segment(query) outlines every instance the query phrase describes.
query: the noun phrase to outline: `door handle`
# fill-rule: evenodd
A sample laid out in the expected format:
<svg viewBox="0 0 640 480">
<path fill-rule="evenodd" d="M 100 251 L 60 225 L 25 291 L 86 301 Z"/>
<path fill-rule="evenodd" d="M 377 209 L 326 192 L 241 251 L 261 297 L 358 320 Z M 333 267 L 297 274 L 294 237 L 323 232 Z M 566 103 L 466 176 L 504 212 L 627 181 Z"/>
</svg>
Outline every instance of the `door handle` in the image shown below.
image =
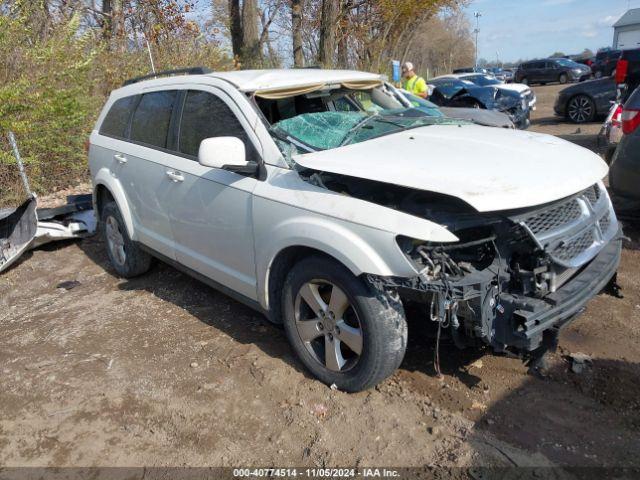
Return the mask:
<svg viewBox="0 0 640 480">
<path fill-rule="evenodd" d="M 118 154 L 114 154 L 114 157 L 118 163 L 122 165 L 127 163 L 127 158 L 121 154 L 117 153 Z"/>
<path fill-rule="evenodd" d="M 166 171 L 166 175 L 175 183 L 185 181 L 183 175 L 179 173 L 181 172 L 171 171 Z"/>
</svg>

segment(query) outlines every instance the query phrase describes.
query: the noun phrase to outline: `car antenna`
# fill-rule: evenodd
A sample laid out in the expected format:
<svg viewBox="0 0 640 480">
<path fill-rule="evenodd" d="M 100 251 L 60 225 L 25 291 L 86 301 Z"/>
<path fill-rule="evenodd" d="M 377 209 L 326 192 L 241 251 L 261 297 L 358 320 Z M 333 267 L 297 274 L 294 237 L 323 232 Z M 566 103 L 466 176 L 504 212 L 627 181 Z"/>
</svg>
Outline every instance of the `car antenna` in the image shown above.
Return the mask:
<svg viewBox="0 0 640 480">
<path fill-rule="evenodd" d="M 157 73 L 156 72 L 153 59 L 152 52 L 150 46 L 150 44 L 145 33 L 143 32 L 142 31 L 145 40 L 149 57 L 153 74 Z"/>
</svg>

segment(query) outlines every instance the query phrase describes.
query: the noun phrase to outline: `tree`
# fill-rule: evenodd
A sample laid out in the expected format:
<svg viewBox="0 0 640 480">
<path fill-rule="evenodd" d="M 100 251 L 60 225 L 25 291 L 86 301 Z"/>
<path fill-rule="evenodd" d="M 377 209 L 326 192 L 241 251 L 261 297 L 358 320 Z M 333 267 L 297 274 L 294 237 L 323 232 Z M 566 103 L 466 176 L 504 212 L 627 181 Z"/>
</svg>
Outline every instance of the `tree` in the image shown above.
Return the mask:
<svg viewBox="0 0 640 480">
<path fill-rule="evenodd" d="M 292 0 L 291 5 L 292 40 L 293 50 L 293 59 L 295 67 L 304 67 L 303 34 L 302 30 L 303 28 L 302 16 L 304 5 L 304 0 Z"/>
<path fill-rule="evenodd" d="M 258 66 L 262 64 L 261 39 L 258 29 L 258 11 L 257 0 L 244 0 L 242 7 L 242 42 L 241 57 L 245 65 L 249 67 Z"/>
<path fill-rule="evenodd" d="M 319 43 L 318 60 L 320 64 L 326 68 L 332 68 L 334 65 L 335 43 L 337 31 L 337 22 L 340 9 L 340 0 L 323 0 L 322 4 L 319 35 L 320 35 Z"/>
</svg>

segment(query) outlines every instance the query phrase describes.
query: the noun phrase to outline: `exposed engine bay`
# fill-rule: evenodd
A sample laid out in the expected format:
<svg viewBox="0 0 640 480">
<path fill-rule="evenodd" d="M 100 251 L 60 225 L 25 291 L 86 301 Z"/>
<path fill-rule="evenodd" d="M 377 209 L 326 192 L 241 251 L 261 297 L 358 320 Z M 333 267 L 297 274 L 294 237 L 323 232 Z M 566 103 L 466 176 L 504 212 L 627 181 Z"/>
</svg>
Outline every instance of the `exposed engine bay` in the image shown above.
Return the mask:
<svg viewBox="0 0 640 480">
<path fill-rule="evenodd" d="M 480 213 L 461 200 L 451 196 L 336 174 L 304 169 L 299 172 L 303 179 L 314 185 L 421 217 L 445 226 L 460 239 L 454 244 L 438 244 L 397 236 L 398 246 L 416 269 L 417 275 L 411 278 L 368 276 L 370 282 L 397 289 L 404 300 L 425 305 L 429 317 L 447 331 L 458 347 L 489 345 L 497 351 L 511 350 L 526 356 L 539 349 L 547 349 L 555 340 L 559 327 L 581 312 L 580 296 L 593 296 L 611 282 L 615 284 L 615 272 L 620 252 L 620 241 L 613 241 L 620 231 L 604 188 L 597 184 L 580 193 L 550 204 L 522 210 Z M 603 281 L 603 269 L 608 270 Z"/>
</svg>

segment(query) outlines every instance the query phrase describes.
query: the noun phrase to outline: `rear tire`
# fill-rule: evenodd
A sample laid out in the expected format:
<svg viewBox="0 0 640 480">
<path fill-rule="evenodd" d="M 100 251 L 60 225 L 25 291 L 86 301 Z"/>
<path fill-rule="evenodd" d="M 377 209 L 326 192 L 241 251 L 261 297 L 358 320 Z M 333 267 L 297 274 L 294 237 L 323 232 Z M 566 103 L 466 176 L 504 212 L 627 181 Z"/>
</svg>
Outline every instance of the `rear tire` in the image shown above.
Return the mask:
<svg viewBox="0 0 640 480">
<path fill-rule="evenodd" d="M 594 120 L 596 113 L 596 109 L 594 101 L 589 97 L 580 93 L 570 99 L 567 104 L 567 118 L 572 122 L 578 124 L 587 123 Z"/>
<path fill-rule="evenodd" d="M 595 78 L 598 79 L 602 78 L 603 74 L 604 73 L 600 70 L 597 70 L 594 75 Z"/>
<path fill-rule="evenodd" d="M 523 77 L 520 82 L 521 83 L 525 85 L 529 85 L 530 84 L 528 79 L 527 77 Z"/>
<path fill-rule="evenodd" d="M 101 217 L 101 225 L 103 232 L 107 253 L 111 264 L 119 276 L 126 278 L 131 278 L 142 274 L 148 271 L 151 265 L 152 257 L 131 240 L 119 209 L 115 202 L 110 202 L 103 206 Z"/>
<path fill-rule="evenodd" d="M 568 78 L 567 74 L 564 73 L 560 74 L 560 75 L 558 80 L 560 84 L 565 84 L 568 82 Z"/>
<path fill-rule="evenodd" d="M 399 367 L 405 354 L 407 339 L 407 327 L 403 307 L 396 293 L 383 290 L 354 275 L 345 267 L 332 259 L 320 256 L 313 256 L 302 260 L 293 267 L 286 279 L 283 290 L 283 323 L 290 344 L 301 361 L 312 374 L 327 385 L 336 385 L 341 391 L 356 392 L 370 388 L 389 376 Z"/>
</svg>

